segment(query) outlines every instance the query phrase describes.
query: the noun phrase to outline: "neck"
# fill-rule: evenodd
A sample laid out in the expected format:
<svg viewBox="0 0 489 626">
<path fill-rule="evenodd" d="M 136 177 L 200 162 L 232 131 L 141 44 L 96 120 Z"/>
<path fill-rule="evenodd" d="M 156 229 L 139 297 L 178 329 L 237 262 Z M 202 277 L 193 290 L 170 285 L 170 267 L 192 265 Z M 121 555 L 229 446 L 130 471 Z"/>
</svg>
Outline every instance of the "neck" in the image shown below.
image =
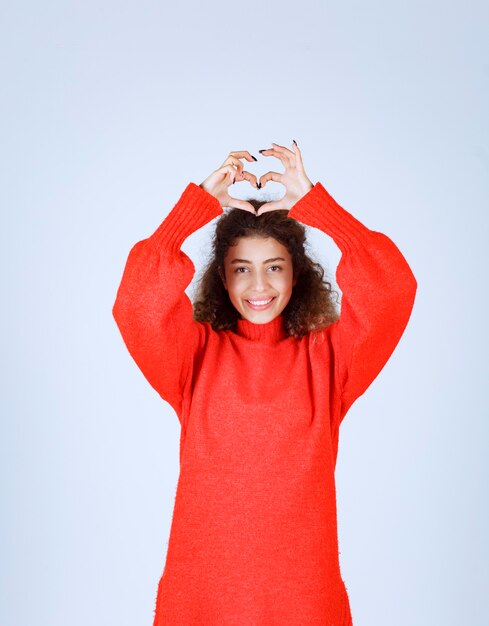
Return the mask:
<svg viewBox="0 0 489 626">
<path fill-rule="evenodd" d="M 237 334 L 250 340 L 253 341 L 265 343 L 275 343 L 287 337 L 285 329 L 283 315 L 279 315 L 270 321 L 262 324 L 256 324 L 244 318 L 239 318 L 237 321 L 237 326 L 236 330 Z"/>
</svg>

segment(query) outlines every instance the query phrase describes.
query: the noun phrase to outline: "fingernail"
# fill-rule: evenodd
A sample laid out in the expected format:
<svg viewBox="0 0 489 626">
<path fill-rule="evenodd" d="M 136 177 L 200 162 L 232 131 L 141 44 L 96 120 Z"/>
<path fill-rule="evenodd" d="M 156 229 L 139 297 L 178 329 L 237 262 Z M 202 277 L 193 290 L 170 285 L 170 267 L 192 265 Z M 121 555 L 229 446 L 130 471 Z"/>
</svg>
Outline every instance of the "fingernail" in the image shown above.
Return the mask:
<svg viewBox="0 0 489 626">
<path fill-rule="evenodd" d="M 260 189 L 261 189 L 261 183 L 257 183 L 257 188 Z"/>
<path fill-rule="evenodd" d="M 256 157 L 252 155 L 251 155 L 255 162 L 256 161 L 257 161 Z"/>
<path fill-rule="evenodd" d="M 233 180 L 233 183 L 231 184 L 234 184 L 236 179 L 236 175 Z"/>
<path fill-rule="evenodd" d="M 295 140 L 294 138 L 293 143 L 297 145 L 298 145 L 296 141 Z"/>
<path fill-rule="evenodd" d="M 269 150 L 267 149 L 263 149 L 259 150 L 260 153 L 264 153 L 262 152 Z"/>
</svg>

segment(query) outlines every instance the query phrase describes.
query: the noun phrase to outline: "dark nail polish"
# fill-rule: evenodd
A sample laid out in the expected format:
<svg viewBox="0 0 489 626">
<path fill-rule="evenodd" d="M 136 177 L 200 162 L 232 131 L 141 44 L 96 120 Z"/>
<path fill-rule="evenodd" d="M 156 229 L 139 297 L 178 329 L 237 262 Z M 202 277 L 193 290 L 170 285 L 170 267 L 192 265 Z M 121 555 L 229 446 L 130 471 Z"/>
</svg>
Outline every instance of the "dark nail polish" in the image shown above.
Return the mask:
<svg viewBox="0 0 489 626">
<path fill-rule="evenodd" d="M 295 140 L 294 138 L 293 143 L 297 145 L 298 145 L 296 141 Z"/>
<path fill-rule="evenodd" d="M 261 183 L 257 183 L 257 188 L 260 189 L 261 189 Z"/>
<path fill-rule="evenodd" d="M 267 150 L 269 149 L 262 149 L 258 151 L 261 153 L 262 153 Z"/>
<path fill-rule="evenodd" d="M 256 157 L 252 155 L 251 155 L 255 162 L 256 161 L 257 161 Z"/>
<path fill-rule="evenodd" d="M 234 185 L 236 178 L 237 177 L 234 177 L 232 185 L 233 183 Z"/>
</svg>

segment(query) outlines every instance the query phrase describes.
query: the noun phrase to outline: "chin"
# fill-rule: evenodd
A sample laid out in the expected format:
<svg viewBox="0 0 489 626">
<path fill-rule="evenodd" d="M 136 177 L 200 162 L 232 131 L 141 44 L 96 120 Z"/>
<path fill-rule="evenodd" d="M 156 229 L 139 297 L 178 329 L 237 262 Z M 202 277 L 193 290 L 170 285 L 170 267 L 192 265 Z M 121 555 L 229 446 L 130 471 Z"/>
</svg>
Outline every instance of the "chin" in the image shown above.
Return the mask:
<svg viewBox="0 0 489 626">
<path fill-rule="evenodd" d="M 271 321 L 281 314 L 282 310 L 272 310 L 263 312 L 255 311 L 251 311 L 241 312 L 242 317 L 245 317 L 249 321 L 259 324 L 263 324 Z"/>
</svg>

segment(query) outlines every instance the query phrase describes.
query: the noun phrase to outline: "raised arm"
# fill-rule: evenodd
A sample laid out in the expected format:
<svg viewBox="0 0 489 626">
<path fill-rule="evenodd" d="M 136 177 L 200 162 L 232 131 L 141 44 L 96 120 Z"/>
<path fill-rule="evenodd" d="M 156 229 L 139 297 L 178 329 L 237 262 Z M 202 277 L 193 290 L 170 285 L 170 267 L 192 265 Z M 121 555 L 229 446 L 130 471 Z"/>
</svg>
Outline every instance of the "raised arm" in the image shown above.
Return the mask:
<svg viewBox="0 0 489 626">
<path fill-rule="evenodd" d="M 335 371 L 335 384 L 341 396 L 341 420 L 357 397 L 363 394 L 385 365 L 400 340 L 411 314 L 417 288 L 417 282 L 405 258 L 390 238 L 383 234 L 369 229 L 336 202 L 319 181 L 289 210 L 289 216 L 321 230 L 332 237 L 342 253 L 336 272 L 336 280 L 342 292 L 340 319 L 328 328 L 334 353 Z"/>
<path fill-rule="evenodd" d="M 130 250 L 112 311 L 114 317 L 129 352 L 148 381 L 164 400 L 170 403 L 180 417 L 183 390 L 203 328 L 201 323 L 193 320 L 193 306 L 185 292 L 193 277 L 195 269 L 192 261 L 180 248 L 185 239 L 192 233 L 223 212 L 220 201 L 191 181 L 176 204 L 155 232 L 148 238 L 138 242 Z"/>
</svg>

